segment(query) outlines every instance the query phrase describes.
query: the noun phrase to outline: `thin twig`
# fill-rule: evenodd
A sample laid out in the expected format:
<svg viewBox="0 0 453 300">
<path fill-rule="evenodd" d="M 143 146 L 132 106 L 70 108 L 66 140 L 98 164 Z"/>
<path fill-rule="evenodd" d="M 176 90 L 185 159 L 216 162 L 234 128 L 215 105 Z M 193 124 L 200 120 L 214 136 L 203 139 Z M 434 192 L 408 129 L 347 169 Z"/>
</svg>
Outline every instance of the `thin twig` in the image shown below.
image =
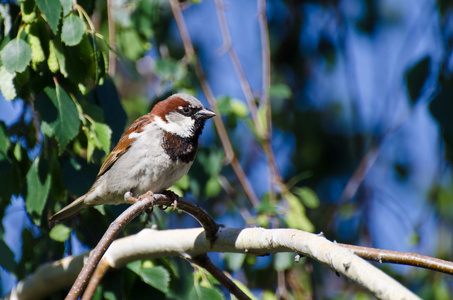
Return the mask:
<svg viewBox="0 0 453 300">
<path fill-rule="evenodd" d="M 109 51 L 109 61 L 108 72 L 110 76 L 114 75 L 116 71 L 116 59 L 115 55 L 116 49 L 116 29 L 114 17 L 113 3 L 112 0 L 107 0 L 107 10 L 108 28 L 109 44 L 111 48 Z"/>
<path fill-rule="evenodd" d="M 219 115 L 220 114 L 215 97 L 206 78 L 203 68 L 196 54 L 183 16 L 178 1 L 174 0 L 169 0 L 174 17 L 182 40 L 186 55 L 189 60 L 193 62 L 194 68 L 201 87 L 212 109 Z M 260 202 L 243 169 L 236 157 L 230 140 L 229 138 L 224 124 L 222 118 L 214 118 L 214 123 L 218 133 L 220 140 L 225 151 L 226 158 L 226 162 L 230 163 L 239 181 L 252 205 L 257 206 Z"/>
<path fill-rule="evenodd" d="M 154 198 L 158 196 L 156 195 L 152 197 L 145 197 L 140 201 L 138 201 L 127 209 L 116 219 L 112 222 L 103 236 L 92 252 L 68 294 L 65 300 L 76 300 L 81 294 L 87 283 L 88 279 L 91 275 L 96 267 L 99 261 L 120 231 L 132 220 L 143 212 L 147 208 L 152 207 Z M 167 196 L 161 195 L 167 198 Z"/>
<path fill-rule="evenodd" d="M 94 249 L 67 296 L 66 299 L 77 299 L 81 294 L 96 266 L 114 239 L 118 234 L 129 222 L 149 208 L 154 205 L 167 207 L 173 204 L 173 200 L 166 195 L 162 194 L 154 194 L 146 193 L 138 198 L 136 202 L 127 209 L 116 219 L 112 222 L 104 235 Z M 204 228 L 207 240 L 209 241 L 211 246 L 213 246 L 219 226 L 203 209 L 180 198 L 177 202 L 177 208 L 193 216 Z M 102 276 L 96 279 L 90 289 L 95 289 Z M 101 275 L 103 274 L 100 269 Z"/>
<path fill-rule="evenodd" d="M 108 262 L 103 259 L 102 259 L 97 266 L 92 276 L 91 277 L 89 282 L 81 299 L 82 300 L 88 300 L 92 299 L 95 292 L 102 279 L 106 273 L 110 268 L 110 266 Z"/>
<path fill-rule="evenodd" d="M 250 85 L 235 49 L 232 45 L 231 38 L 224 10 L 224 5 L 223 1 L 219 0 L 215 0 L 217 16 L 218 16 L 223 42 L 222 48 L 226 49 L 234 68 L 237 75 L 246 100 L 248 106 L 253 120 L 258 133 L 261 138 L 265 133 L 265 131 L 258 119 L 257 107 L 255 102 L 255 98 Z"/>
<path fill-rule="evenodd" d="M 373 248 L 338 243 L 338 245 L 353 251 L 353 253 L 367 260 L 376 261 L 380 263 L 391 263 L 414 266 L 437 271 L 452 275 L 453 275 L 453 262 L 447 261 L 440 259 L 419 254 L 396 251 L 385 250 Z"/>
<path fill-rule="evenodd" d="M 224 4 L 222 0 L 215 0 L 216 6 L 216 11 L 218 18 L 222 36 L 223 42 L 222 48 L 227 50 L 229 56 L 238 78 L 250 111 L 254 125 L 262 142 L 262 146 L 270 168 L 271 182 L 271 187 L 270 196 L 273 195 L 274 184 L 277 184 L 282 191 L 288 190 L 284 185 L 281 176 L 271 144 L 271 135 L 272 129 L 271 114 L 271 110 L 268 93 L 270 85 L 270 55 L 266 15 L 265 12 L 265 4 L 258 2 L 259 13 L 260 29 L 262 42 L 263 64 L 263 88 L 261 102 L 264 101 L 267 110 L 265 120 L 259 121 L 258 110 L 255 103 L 255 98 L 236 51 L 232 44 L 231 37 L 224 9 Z M 266 128 L 263 127 L 263 121 L 266 122 Z"/>
<path fill-rule="evenodd" d="M 271 62 L 270 47 L 268 25 L 266 13 L 266 0 L 258 0 L 258 16 L 260 32 L 261 43 L 262 57 L 262 71 L 263 75 L 262 82 L 262 92 L 260 100 L 260 105 L 268 105 L 269 99 L 269 89 L 271 85 Z"/>
<path fill-rule="evenodd" d="M 251 300 L 229 277 L 211 261 L 207 254 L 203 254 L 198 256 L 191 259 L 191 261 L 207 270 L 212 276 L 216 279 L 232 294 L 238 299 L 242 300 Z"/>
</svg>

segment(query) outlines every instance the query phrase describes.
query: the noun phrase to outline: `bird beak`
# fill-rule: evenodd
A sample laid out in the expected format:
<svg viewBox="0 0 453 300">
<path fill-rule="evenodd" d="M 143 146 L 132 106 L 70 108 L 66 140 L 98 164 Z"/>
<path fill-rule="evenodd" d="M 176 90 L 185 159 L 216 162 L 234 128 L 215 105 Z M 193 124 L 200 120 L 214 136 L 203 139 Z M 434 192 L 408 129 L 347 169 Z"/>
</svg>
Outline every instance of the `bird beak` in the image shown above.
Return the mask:
<svg viewBox="0 0 453 300">
<path fill-rule="evenodd" d="M 203 108 L 195 114 L 195 117 L 199 119 L 206 120 L 211 118 L 217 115 L 211 110 L 206 108 Z"/>
</svg>

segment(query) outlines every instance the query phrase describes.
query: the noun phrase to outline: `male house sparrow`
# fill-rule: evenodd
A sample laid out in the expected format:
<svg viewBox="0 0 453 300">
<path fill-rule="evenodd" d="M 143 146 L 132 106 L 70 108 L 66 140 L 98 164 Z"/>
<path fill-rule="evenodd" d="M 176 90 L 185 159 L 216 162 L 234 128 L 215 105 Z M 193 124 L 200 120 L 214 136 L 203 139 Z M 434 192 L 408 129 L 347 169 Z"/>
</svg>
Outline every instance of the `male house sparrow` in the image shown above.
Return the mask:
<svg viewBox="0 0 453 300">
<path fill-rule="evenodd" d="M 72 217 L 86 207 L 102 204 L 115 204 L 128 203 L 126 195 L 140 195 L 150 191 L 157 193 L 161 193 L 171 186 L 189 171 L 195 157 L 198 146 L 198 140 L 207 119 L 214 117 L 215 113 L 204 107 L 200 101 L 188 94 L 180 93 L 171 96 L 165 100 L 157 103 L 149 113 L 137 119 L 124 133 L 115 147 L 104 162 L 93 185 L 88 192 L 49 218 L 51 222 L 61 221 Z"/>
</svg>

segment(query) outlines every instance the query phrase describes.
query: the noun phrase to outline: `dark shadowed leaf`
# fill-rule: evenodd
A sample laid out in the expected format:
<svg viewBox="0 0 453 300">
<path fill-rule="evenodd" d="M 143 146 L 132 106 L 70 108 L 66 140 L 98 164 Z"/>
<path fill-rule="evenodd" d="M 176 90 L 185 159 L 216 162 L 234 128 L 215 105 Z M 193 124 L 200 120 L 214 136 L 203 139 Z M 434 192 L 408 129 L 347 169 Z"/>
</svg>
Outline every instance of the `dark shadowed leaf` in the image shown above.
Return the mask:
<svg viewBox="0 0 453 300">
<path fill-rule="evenodd" d="M 103 85 L 97 87 L 96 85 L 95 94 L 104 112 L 104 116 L 105 122 L 112 129 L 111 143 L 116 144 L 124 131 L 127 119 L 127 116 L 120 102 L 119 96 L 116 87 L 110 79 L 106 79 Z"/>
<path fill-rule="evenodd" d="M 36 4 L 37 4 L 40 10 L 44 15 L 51 28 L 55 35 L 57 33 L 58 27 L 61 11 L 61 5 L 59 0 L 36 0 Z"/>
<path fill-rule="evenodd" d="M 56 118 L 47 125 L 53 131 L 59 145 L 60 154 L 63 152 L 66 146 L 77 134 L 79 130 L 80 122 L 76 106 L 67 93 L 57 84 L 56 89 L 47 86 L 44 91 L 46 96 L 52 101 L 58 112 Z"/>
<path fill-rule="evenodd" d="M 49 170 L 48 164 L 43 161 L 38 157 L 33 163 L 26 177 L 27 181 L 27 193 L 25 201 L 27 211 L 35 223 L 39 226 L 42 213 L 47 200 L 47 198 L 50 188 L 51 180 L 51 176 Z"/>
<path fill-rule="evenodd" d="M 217 289 L 200 286 L 195 286 L 191 291 L 189 295 L 188 299 L 201 300 L 224 300 L 225 298 Z"/>
<path fill-rule="evenodd" d="M 430 57 L 426 57 L 421 60 L 414 66 L 410 69 L 408 71 L 406 75 L 406 85 L 409 95 L 410 99 L 413 104 L 417 101 L 421 93 L 422 89 L 429 74 L 431 62 Z"/>
<path fill-rule="evenodd" d="M 14 258 L 14 254 L 3 240 L 0 240 L 0 264 L 3 268 L 9 272 L 14 273 L 15 273 L 16 264 Z"/>
</svg>

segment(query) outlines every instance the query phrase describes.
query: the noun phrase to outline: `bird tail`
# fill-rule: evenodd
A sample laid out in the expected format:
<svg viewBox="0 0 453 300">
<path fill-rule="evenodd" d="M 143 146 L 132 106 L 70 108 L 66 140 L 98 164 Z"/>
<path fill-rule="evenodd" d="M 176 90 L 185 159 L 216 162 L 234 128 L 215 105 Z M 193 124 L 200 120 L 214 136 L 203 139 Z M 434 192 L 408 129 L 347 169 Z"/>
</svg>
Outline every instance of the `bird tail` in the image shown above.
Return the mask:
<svg viewBox="0 0 453 300">
<path fill-rule="evenodd" d="M 48 221 L 57 223 L 71 218 L 77 214 L 82 210 L 88 206 L 84 203 L 86 196 L 87 195 L 84 195 L 78 198 L 70 204 L 66 206 L 55 214 L 50 217 Z"/>
</svg>

